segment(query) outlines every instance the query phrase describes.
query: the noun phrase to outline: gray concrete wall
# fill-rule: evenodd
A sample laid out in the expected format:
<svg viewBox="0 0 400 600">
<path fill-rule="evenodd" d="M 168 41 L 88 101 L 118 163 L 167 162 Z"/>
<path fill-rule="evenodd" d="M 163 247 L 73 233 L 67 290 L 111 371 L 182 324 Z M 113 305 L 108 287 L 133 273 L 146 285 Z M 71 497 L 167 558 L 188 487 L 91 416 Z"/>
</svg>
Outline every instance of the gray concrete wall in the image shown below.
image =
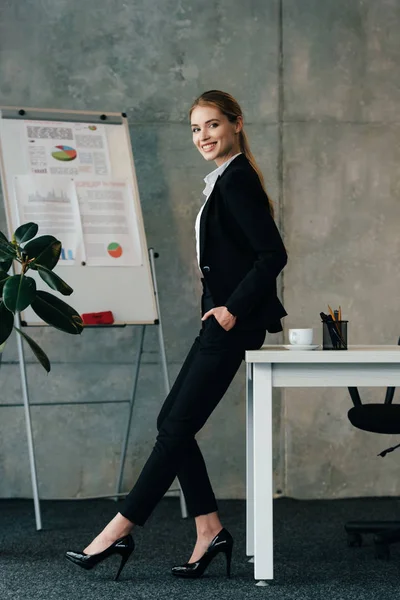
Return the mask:
<svg viewBox="0 0 400 600">
<path fill-rule="evenodd" d="M 399 283 L 397 261 L 399 216 L 397 118 L 400 3 L 389 0 L 363 2 L 279 0 L 242 2 L 221 0 L 211 6 L 197 0 L 186 3 L 161 0 L 136 0 L 132 2 L 26 1 L 0 6 L 0 105 L 123 111 L 128 114 L 148 244 L 160 252 L 157 271 L 170 375 L 174 378 L 199 326 L 199 282 L 193 234 L 194 219 L 201 204 L 202 177 L 211 169 L 192 146 L 186 111 L 200 91 L 217 87 L 235 94 L 244 109 L 250 141 L 276 203 L 290 257 L 284 280 L 284 300 L 289 313 L 285 326 L 319 326 L 318 314 L 328 304 L 340 304 L 351 323 L 351 343 L 393 343 L 398 333 L 395 320 Z M 45 497 L 91 495 L 113 490 L 118 464 L 126 407 L 116 401 L 130 398 L 136 332 L 131 330 L 87 331 L 78 339 L 37 327 L 32 334 L 49 354 L 54 368 L 49 376 L 32 360 L 28 366 L 32 402 L 78 402 L 72 406 L 32 407 L 41 494 Z M 275 489 L 296 497 L 326 497 L 397 492 L 393 471 L 397 463 L 395 454 L 382 463 L 374 456 L 390 440 L 354 431 L 345 420 L 349 402 L 344 392 L 293 390 L 275 398 Z M 218 497 L 244 498 L 245 430 L 243 368 L 199 437 Z M 155 419 L 163 399 L 155 330 L 149 328 L 145 342 L 146 355 L 140 378 L 124 482 L 125 489 L 134 482 L 154 442 Z M 0 497 L 31 495 L 22 408 L 16 406 L 0 408 Z M 8 343 L 0 373 L 2 404 L 20 402 L 20 389 L 15 341 Z M 115 404 L 82 404 L 101 399 Z M 275 344 L 280 336 L 269 336 Z"/>
<path fill-rule="evenodd" d="M 349 342 L 353 344 L 396 344 L 400 333 L 399 311 L 400 283 L 399 257 L 400 201 L 399 145 L 400 41 L 397 33 L 400 22 L 400 3 L 392 0 L 358 2 L 309 0 L 305 2 L 284 0 L 283 36 L 284 44 L 284 231 L 290 259 L 285 275 L 285 304 L 289 314 L 286 326 L 315 326 L 320 334 L 319 311 L 341 304 L 345 319 L 349 319 Z M 345 416 L 351 405 L 347 390 L 286 390 L 284 397 L 284 409 L 286 461 L 286 495 L 315 498 L 399 494 L 400 484 L 397 476 L 399 455 L 391 454 L 383 460 L 376 454 L 397 440 L 353 429 Z M 364 401 L 383 401 L 384 389 L 361 389 Z"/>
</svg>

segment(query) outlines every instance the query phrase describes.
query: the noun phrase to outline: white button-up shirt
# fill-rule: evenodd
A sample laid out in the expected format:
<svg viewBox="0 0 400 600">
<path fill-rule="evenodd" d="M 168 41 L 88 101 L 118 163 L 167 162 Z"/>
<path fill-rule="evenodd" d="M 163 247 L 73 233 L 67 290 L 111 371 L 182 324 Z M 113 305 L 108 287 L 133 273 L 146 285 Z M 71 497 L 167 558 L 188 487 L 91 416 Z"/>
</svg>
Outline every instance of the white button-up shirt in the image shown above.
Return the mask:
<svg viewBox="0 0 400 600">
<path fill-rule="evenodd" d="M 202 212 L 207 201 L 213 190 L 215 184 L 218 178 L 226 169 L 229 165 L 235 158 L 242 153 L 238 153 L 206 176 L 204 179 L 206 185 L 202 193 L 207 197 L 204 203 L 201 207 L 199 212 L 196 218 L 195 224 L 196 246 L 197 258 L 200 269 L 200 221 Z"/>
</svg>

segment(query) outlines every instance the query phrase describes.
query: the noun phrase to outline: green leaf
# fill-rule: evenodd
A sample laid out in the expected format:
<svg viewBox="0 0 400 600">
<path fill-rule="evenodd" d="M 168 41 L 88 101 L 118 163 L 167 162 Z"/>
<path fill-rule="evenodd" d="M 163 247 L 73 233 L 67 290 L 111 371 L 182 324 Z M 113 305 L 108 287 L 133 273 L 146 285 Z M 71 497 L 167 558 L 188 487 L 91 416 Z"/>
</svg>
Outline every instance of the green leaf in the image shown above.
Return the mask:
<svg viewBox="0 0 400 600">
<path fill-rule="evenodd" d="M 62 246 L 61 242 L 51 235 L 44 235 L 32 240 L 25 245 L 22 251 L 31 259 L 36 259 L 30 265 L 31 268 L 36 269 L 36 262 L 46 267 L 51 270 L 55 267 L 59 259 Z"/>
<path fill-rule="evenodd" d="M 4 286 L 5 282 L 9 276 L 7 273 L 0 268 L 0 297 Z M 1 263 L 0 266 L 1 268 Z"/>
<path fill-rule="evenodd" d="M 50 362 L 46 354 L 35 341 L 21 330 L 15 326 L 16 331 L 26 340 L 33 352 L 36 357 L 40 363 L 45 369 L 49 373 L 51 369 Z"/>
<path fill-rule="evenodd" d="M 35 237 L 38 231 L 38 225 L 32 222 L 24 224 L 17 228 L 14 234 L 15 240 L 20 244 L 24 243 L 30 240 Z"/>
<path fill-rule="evenodd" d="M 14 317 L 12 313 L 7 309 L 3 302 L 0 301 L 0 344 L 6 341 L 10 335 L 12 331 L 14 321 Z"/>
<path fill-rule="evenodd" d="M 0 260 L 6 260 L 10 258 L 14 258 L 16 255 L 16 250 L 14 246 L 7 241 L 0 239 Z"/>
<path fill-rule="evenodd" d="M 4 246 L 8 246 L 7 245 L 11 247 L 11 249 L 14 249 L 14 247 L 8 239 L 6 235 L 1 232 L 0 233 L 0 245 Z"/>
<path fill-rule="evenodd" d="M 35 313 L 44 321 L 55 328 L 70 334 L 80 334 L 83 329 L 83 322 L 76 310 L 61 300 L 50 293 L 37 290 L 36 297 L 31 306 Z"/>
<path fill-rule="evenodd" d="M 13 260 L 13 258 L 11 257 L 4 260 L 3 261 L 0 257 L 0 267 L 3 271 L 8 272 L 11 267 Z"/>
<path fill-rule="evenodd" d="M 37 269 L 41 278 L 53 289 L 57 291 L 66 296 L 72 295 L 73 289 L 55 273 L 42 265 L 36 264 Z M 0 278 L 0 284 L 1 282 L 1 276 Z"/>
<path fill-rule="evenodd" d="M 28 307 L 36 297 L 36 284 L 35 279 L 22 275 L 16 275 L 10 276 L 4 284 L 3 293 L 3 301 L 7 309 L 12 312 L 21 311 Z"/>
</svg>

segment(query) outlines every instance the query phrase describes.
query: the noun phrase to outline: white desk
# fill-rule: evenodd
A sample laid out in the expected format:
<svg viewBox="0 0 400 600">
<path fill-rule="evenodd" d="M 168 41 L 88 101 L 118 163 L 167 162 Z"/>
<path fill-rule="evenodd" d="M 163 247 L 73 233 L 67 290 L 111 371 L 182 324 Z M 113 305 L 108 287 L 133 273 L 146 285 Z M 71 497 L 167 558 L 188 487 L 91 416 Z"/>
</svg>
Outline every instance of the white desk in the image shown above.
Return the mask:
<svg viewBox="0 0 400 600">
<path fill-rule="evenodd" d="M 281 346 L 269 345 L 255 351 L 246 351 L 247 375 L 247 531 L 246 551 L 248 556 L 254 556 L 255 570 L 255 580 L 273 580 L 273 456 L 272 433 L 272 387 L 313 387 L 400 386 L 400 346 L 349 346 L 348 351 L 324 351 L 320 349 L 309 351 L 288 350 Z"/>
</svg>

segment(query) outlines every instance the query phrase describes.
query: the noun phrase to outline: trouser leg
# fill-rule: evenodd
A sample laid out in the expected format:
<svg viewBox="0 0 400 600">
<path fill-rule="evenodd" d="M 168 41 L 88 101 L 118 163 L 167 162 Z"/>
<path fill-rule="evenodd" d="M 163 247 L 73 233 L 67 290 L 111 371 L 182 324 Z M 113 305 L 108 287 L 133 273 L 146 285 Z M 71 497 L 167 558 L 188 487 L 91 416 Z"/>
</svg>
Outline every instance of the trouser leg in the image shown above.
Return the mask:
<svg viewBox="0 0 400 600">
<path fill-rule="evenodd" d="M 186 453 L 193 447 L 194 436 L 202 427 L 224 394 L 235 374 L 244 355 L 245 342 L 233 330 L 226 332 L 212 319 L 198 340 L 199 348 L 195 351 L 168 413 L 162 424 L 153 450 L 141 473 L 137 482 L 127 498 L 121 512 L 127 518 L 137 524 L 144 524 L 151 512 L 170 486 L 185 460 Z M 202 490 L 209 488 L 201 483 L 195 488 L 199 495 L 192 494 L 192 484 L 186 485 L 185 496 L 189 505 L 193 506 L 195 511 L 200 510 L 203 503 Z M 189 476 L 191 483 L 199 474 L 193 468 L 193 477 Z M 206 469 L 201 468 L 200 475 Z"/>
<path fill-rule="evenodd" d="M 189 516 L 195 517 L 201 514 L 206 514 L 217 511 L 218 507 L 208 474 L 205 462 L 197 441 L 193 438 L 188 444 L 184 453 L 178 466 L 177 474 L 185 499 Z M 200 338 L 197 337 L 181 369 L 175 382 L 162 407 L 157 420 L 157 429 L 159 431 L 165 419 L 169 413 L 176 399 L 183 382 L 200 347 Z M 197 502 L 201 497 L 201 503 Z"/>
</svg>

